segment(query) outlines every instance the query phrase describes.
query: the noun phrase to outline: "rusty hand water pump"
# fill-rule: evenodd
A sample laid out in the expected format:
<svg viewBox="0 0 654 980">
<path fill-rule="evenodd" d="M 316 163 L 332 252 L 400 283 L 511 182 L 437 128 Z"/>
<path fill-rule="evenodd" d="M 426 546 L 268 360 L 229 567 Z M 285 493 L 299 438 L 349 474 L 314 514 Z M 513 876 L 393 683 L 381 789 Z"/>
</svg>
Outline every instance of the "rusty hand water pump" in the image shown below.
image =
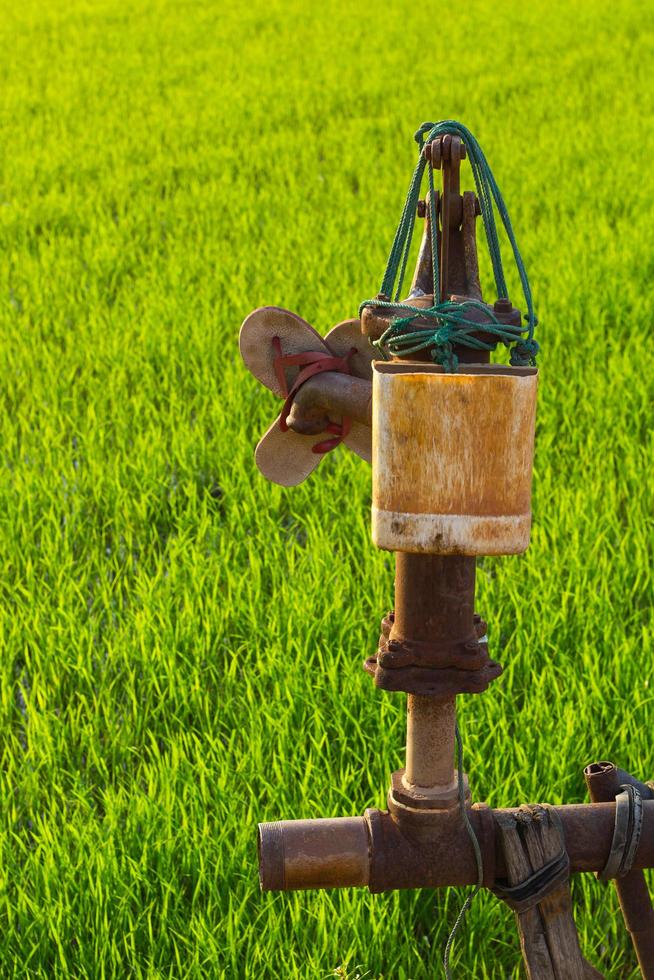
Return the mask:
<svg viewBox="0 0 654 980">
<path fill-rule="evenodd" d="M 654 789 L 604 761 L 585 768 L 591 804 L 552 806 L 541 804 L 498 810 L 471 801 L 456 718 L 456 695 L 482 693 L 503 669 L 489 657 L 485 623 L 474 609 L 476 556 L 522 553 L 529 545 L 537 376 L 534 308 L 529 283 L 504 201 L 479 144 L 461 123 L 423 123 L 416 135 L 420 153 L 378 295 L 360 305 L 360 318 L 345 320 L 323 337 L 297 315 L 276 307 L 262 307 L 245 318 L 240 335 L 241 354 L 249 370 L 284 402 L 280 414 L 258 444 L 254 458 L 266 478 L 286 486 L 297 485 L 315 469 L 323 455 L 342 443 L 372 464 L 372 538 L 377 547 L 396 552 L 395 608 L 383 618 L 378 649 L 363 665 L 378 688 L 407 694 L 406 768 L 392 774 L 386 811 L 367 810 L 363 817 L 281 821 L 259 825 L 260 882 L 264 891 L 366 886 L 371 890 L 469 885 L 491 889 L 516 912 L 527 974 L 535 979 L 601 976 L 581 954 L 571 909 L 569 874 L 589 871 L 614 882 L 644 977 L 654 979 L 654 914 L 641 869 L 654 866 Z M 496 211 L 515 259 L 524 298 L 524 315 L 509 300 L 501 257 Z M 498 296 L 492 304 L 484 302 L 479 279 L 476 224 L 482 219 Z M 416 217 L 425 220 L 415 273 L 407 298 L 400 298 Z M 476 191 L 460 191 L 460 167 L 468 158 Z M 511 350 L 510 365 L 490 364 L 490 354 L 500 344 Z M 448 977 L 451 935 L 443 964 Z M 435 187 L 435 171 L 441 171 L 442 188 Z M 419 199 L 426 174 L 427 196 Z"/>
</svg>

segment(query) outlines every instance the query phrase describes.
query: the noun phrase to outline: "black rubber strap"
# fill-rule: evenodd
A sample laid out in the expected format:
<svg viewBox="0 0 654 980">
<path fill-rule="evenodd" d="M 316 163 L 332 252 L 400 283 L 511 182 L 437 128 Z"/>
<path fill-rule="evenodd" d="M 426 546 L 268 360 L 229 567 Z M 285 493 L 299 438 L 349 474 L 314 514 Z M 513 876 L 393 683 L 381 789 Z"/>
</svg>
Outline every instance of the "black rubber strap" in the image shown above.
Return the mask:
<svg viewBox="0 0 654 980">
<path fill-rule="evenodd" d="M 625 784 L 620 787 L 622 791 L 616 796 L 615 819 L 614 830 L 610 853 L 604 868 L 597 875 L 598 879 L 604 881 L 624 877 L 631 870 L 640 839 L 643 821 L 643 810 L 641 794 L 635 785 Z"/>
<path fill-rule="evenodd" d="M 496 895 L 510 906 L 515 912 L 524 912 L 536 905 L 569 878 L 569 858 L 567 853 L 563 848 L 559 854 L 517 885 L 510 886 L 504 881 L 497 881 L 493 890 Z"/>
</svg>

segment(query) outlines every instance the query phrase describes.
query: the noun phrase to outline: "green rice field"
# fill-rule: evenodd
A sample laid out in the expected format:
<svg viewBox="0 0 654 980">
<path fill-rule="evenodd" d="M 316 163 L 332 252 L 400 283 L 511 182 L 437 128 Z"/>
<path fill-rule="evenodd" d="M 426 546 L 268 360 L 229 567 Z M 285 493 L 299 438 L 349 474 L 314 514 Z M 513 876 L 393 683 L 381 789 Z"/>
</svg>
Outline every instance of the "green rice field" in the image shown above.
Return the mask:
<svg viewBox="0 0 654 980">
<path fill-rule="evenodd" d="M 176 0 L 23 0 L 0 11 L 0 324 L 1 464 L 0 473 L 0 977 L 430 980 L 442 976 L 442 950 L 466 891 L 373 894 L 352 890 L 261 895 L 258 884 L 255 829 L 259 820 L 357 814 L 385 803 L 390 771 L 404 764 L 405 697 L 376 691 L 360 665 L 376 648 L 380 618 L 392 604 L 393 558 L 370 543 L 370 468 L 340 446 L 303 485 L 287 491 L 267 483 L 254 467 L 253 447 L 281 404 L 246 372 L 237 351 L 238 328 L 251 308 L 272 303 L 298 312 L 323 333 L 377 292 L 416 156 L 413 131 L 424 119 L 459 118 L 482 143 L 508 205 L 533 288 L 542 346 L 531 548 L 523 556 L 480 560 L 477 608 L 490 623 L 490 651 L 506 668 L 486 694 L 458 700 L 472 796 L 495 805 L 585 800 L 583 765 L 607 757 L 643 778 L 654 778 L 654 464 L 654 3 L 619 0 L 472 0 L 465 4 Z M 479 895 L 454 946 L 456 978 L 521 977 L 519 941 L 510 911 L 487 893 Z M 613 889 L 588 876 L 572 885 L 583 952 L 611 980 L 638 976 Z M 489 261 L 481 268 L 487 297 L 493 298 Z"/>
</svg>

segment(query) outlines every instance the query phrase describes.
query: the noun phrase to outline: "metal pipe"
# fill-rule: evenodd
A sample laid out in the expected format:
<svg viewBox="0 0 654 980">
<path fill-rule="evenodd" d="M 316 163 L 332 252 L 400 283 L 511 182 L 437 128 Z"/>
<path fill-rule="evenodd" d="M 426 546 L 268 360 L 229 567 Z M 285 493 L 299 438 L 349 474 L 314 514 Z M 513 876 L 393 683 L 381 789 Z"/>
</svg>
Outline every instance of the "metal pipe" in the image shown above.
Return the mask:
<svg viewBox="0 0 654 980">
<path fill-rule="evenodd" d="M 369 828 L 364 817 L 286 821 L 259 824 L 258 831 L 259 872 L 261 890 L 268 891 L 357 886 L 367 885 L 369 881 L 370 863 Z"/>
<path fill-rule="evenodd" d="M 407 698 L 407 725 L 406 770 L 402 781 L 408 789 L 430 789 L 434 791 L 450 789 L 454 780 L 454 733 L 456 713 L 455 697 L 443 699 L 409 694 Z"/>
<path fill-rule="evenodd" d="M 476 640 L 474 621 L 475 557 L 457 555 L 419 554 L 396 552 L 396 561 L 394 621 L 390 639 L 456 644 Z"/>
<path fill-rule="evenodd" d="M 644 875 L 642 870 L 632 870 L 626 876 L 614 880 L 625 924 L 630 934 L 644 980 L 654 980 L 654 911 Z M 598 762 L 585 767 L 584 774 L 590 797 L 595 802 L 606 802 L 615 798 L 623 784 L 628 782 L 642 790 L 643 797 L 650 800 L 653 794 L 650 787 L 641 783 L 622 770 L 618 770 L 612 762 Z"/>
<path fill-rule="evenodd" d="M 464 823 L 457 811 L 417 811 L 416 822 L 432 828 L 429 842 L 419 842 L 404 835 L 388 811 L 368 810 L 364 817 L 292 821 L 261 824 L 259 830 L 260 881 L 263 890 L 287 890 L 368 885 L 372 892 L 424 887 L 432 888 L 475 884 L 477 878 L 476 861 Z M 606 863 L 613 836 L 615 803 L 592 803 L 553 807 L 561 820 L 572 872 L 598 872 Z M 482 846 L 487 884 L 506 875 L 502 849 L 494 836 L 492 811 L 471 807 L 469 816 Z M 634 863 L 636 869 L 654 867 L 654 799 L 643 803 L 643 830 Z M 510 808 L 504 813 L 517 813 L 519 808 Z"/>
<path fill-rule="evenodd" d="M 330 418 L 337 416 L 345 416 L 368 426 L 372 426 L 372 385 L 371 381 L 335 372 L 327 372 L 317 375 L 305 382 L 296 393 L 287 421 L 290 428 L 301 434 L 316 434 L 324 430 Z"/>
<path fill-rule="evenodd" d="M 474 618 L 475 557 L 430 555 L 396 552 L 395 605 L 393 625 L 389 637 L 391 641 L 453 645 L 477 641 Z M 438 698 L 409 694 L 407 701 L 407 724 L 406 771 L 402 783 L 407 787 L 437 787 L 445 793 L 454 787 L 454 749 L 456 710 L 454 697 Z"/>
</svg>

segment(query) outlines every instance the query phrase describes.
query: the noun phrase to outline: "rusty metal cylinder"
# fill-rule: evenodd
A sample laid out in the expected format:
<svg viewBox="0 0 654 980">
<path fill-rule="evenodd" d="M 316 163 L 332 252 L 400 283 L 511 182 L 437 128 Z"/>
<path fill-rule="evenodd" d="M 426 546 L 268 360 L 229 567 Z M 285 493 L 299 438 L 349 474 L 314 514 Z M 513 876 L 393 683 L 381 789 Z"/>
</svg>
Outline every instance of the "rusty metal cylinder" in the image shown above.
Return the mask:
<svg viewBox="0 0 654 980">
<path fill-rule="evenodd" d="M 331 372 L 327 372 L 311 378 L 302 385 L 295 395 L 288 420 L 289 427 L 298 432 L 310 434 L 323 431 L 330 418 L 337 416 L 348 417 L 366 426 L 370 426 L 372 422 L 372 386 L 369 380 Z"/>
<path fill-rule="evenodd" d="M 430 835 L 430 841 L 419 843 L 404 835 L 388 811 L 368 810 L 365 817 L 291 821 L 263 824 L 259 828 L 260 883 L 263 890 L 288 890 L 368 885 L 372 892 L 409 888 L 458 886 L 474 884 L 478 878 L 475 857 L 464 823 L 453 811 L 421 811 L 414 818 Z M 554 808 L 562 824 L 572 872 L 597 872 L 605 865 L 612 843 L 615 815 L 615 803 L 596 803 L 558 806 Z M 502 850 L 495 840 L 492 812 L 471 808 L 468 813 L 482 847 L 484 866 L 492 878 L 505 876 Z M 633 864 L 636 869 L 654 867 L 654 800 L 643 802 L 643 829 Z"/>
<path fill-rule="evenodd" d="M 439 643 L 464 643 L 475 639 L 474 612 L 476 567 L 474 558 L 463 556 L 420 555 L 398 552 L 396 558 L 394 623 L 391 634 L 392 639 Z"/>
<path fill-rule="evenodd" d="M 435 554 L 493 555 L 521 553 L 528 547 L 531 521 L 531 490 L 537 381 L 536 368 L 514 368 L 501 365 L 462 365 L 456 373 L 447 373 L 438 365 L 404 361 L 373 364 L 373 484 L 372 530 L 374 544 L 388 550 Z"/>
<path fill-rule="evenodd" d="M 475 558 L 461 556 L 419 555 L 400 552 L 396 553 L 395 608 L 390 638 L 394 641 L 418 644 L 462 644 L 475 641 L 474 608 L 475 576 Z M 406 787 L 433 788 L 435 793 L 452 788 L 454 781 L 454 751 L 456 710 L 454 697 L 439 697 L 407 694 L 407 713 L 406 770 L 402 781 Z"/>
<path fill-rule="evenodd" d="M 409 694 L 407 700 L 407 723 L 406 768 L 403 781 L 408 788 L 429 789 L 435 792 L 450 789 L 454 781 L 454 749 L 456 710 L 455 698 L 435 698 Z"/>
<path fill-rule="evenodd" d="M 265 891 L 357 886 L 368 885 L 370 869 L 370 848 L 368 823 L 364 817 L 285 821 L 259 824 L 258 831 L 259 871 L 261 889 Z"/>
</svg>

